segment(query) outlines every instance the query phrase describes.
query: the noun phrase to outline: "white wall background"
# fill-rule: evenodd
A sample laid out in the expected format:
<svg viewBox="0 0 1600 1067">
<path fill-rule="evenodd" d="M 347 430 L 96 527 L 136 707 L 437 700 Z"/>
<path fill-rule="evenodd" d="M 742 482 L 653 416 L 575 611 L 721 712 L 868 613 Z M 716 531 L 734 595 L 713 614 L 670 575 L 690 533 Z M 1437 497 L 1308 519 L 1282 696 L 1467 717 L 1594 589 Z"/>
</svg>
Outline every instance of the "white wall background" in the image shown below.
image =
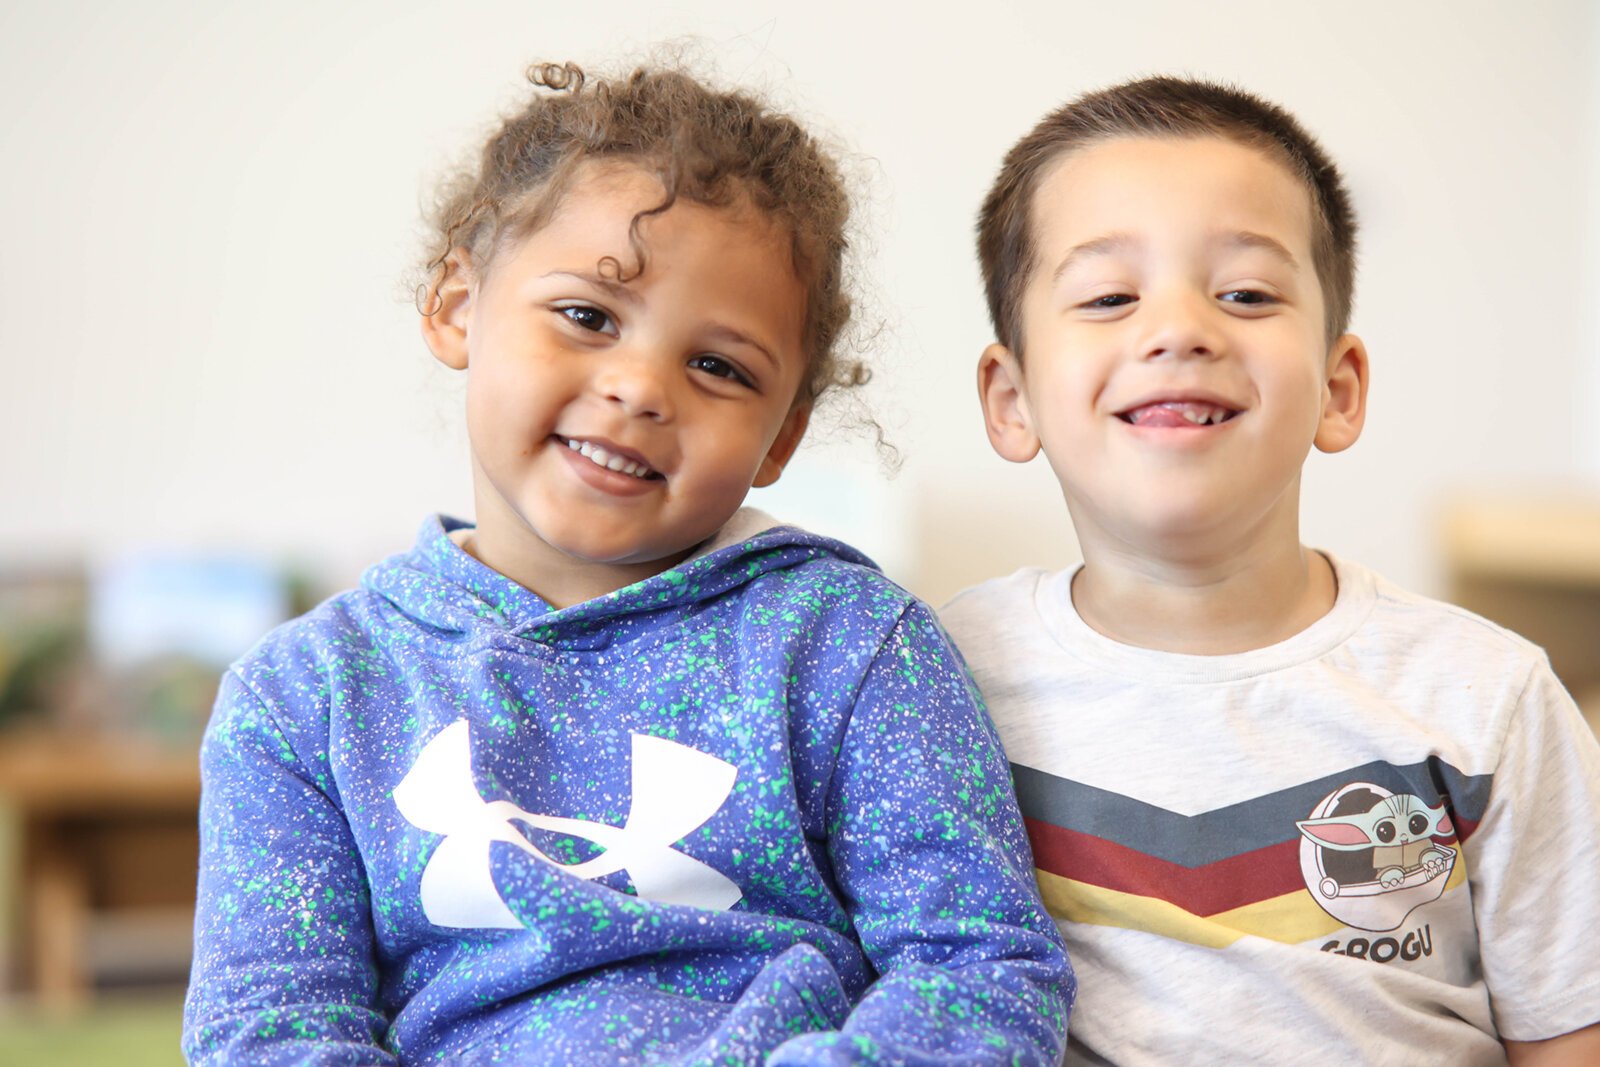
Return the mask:
<svg viewBox="0 0 1600 1067">
<path fill-rule="evenodd" d="M 311 562 L 342 583 L 376 555 L 405 546 L 426 511 L 471 511 L 458 385 L 425 354 L 401 280 L 417 249 L 418 205 L 433 179 L 522 93 L 521 71 L 535 57 L 601 62 L 689 33 L 733 81 L 765 86 L 854 149 L 872 180 L 870 269 L 891 326 L 870 400 L 908 459 L 899 478 L 884 482 L 869 444 L 803 450 L 786 483 L 755 501 L 845 533 L 930 598 L 1025 563 L 1064 564 L 1076 550 L 1046 467 L 1011 468 L 989 453 L 973 397 L 972 365 L 989 337 L 969 235 L 972 216 L 1005 148 L 1051 106 L 1085 89 L 1148 72 L 1186 72 L 1237 81 L 1292 108 L 1344 164 L 1366 227 L 1356 321 L 1375 358 L 1369 431 L 1352 453 L 1314 460 L 1307 481 L 1305 536 L 1428 592 L 1440 589 L 1431 525 L 1441 497 L 1458 488 L 1600 481 L 1600 7 L 1580 0 L 1285 3 L 1234 10 L 1189 3 L 983 2 L 952 18 L 936 7 L 832 2 L 388 2 L 237 4 L 151 1 L 4 5 L 0 25 L 0 566 L 118 552 L 135 545 L 242 546 Z"/>
</svg>

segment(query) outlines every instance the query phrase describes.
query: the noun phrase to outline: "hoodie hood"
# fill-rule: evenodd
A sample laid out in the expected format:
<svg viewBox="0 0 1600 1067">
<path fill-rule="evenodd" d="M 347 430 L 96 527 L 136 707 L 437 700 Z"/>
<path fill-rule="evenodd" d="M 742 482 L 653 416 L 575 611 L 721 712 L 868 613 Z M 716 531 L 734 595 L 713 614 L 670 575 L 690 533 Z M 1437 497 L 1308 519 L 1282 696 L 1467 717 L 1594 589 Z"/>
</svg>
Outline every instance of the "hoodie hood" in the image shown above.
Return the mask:
<svg viewBox="0 0 1600 1067">
<path fill-rule="evenodd" d="M 696 553 L 672 568 L 603 596 L 557 610 L 536 594 L 470 556 L 450 535 L 455 531 L 472 528 L 470 523 L 439 514 L 424 520 L 412 550 L 375 564 L 363 576 L 360 584 L 402 613 L 435 630 L 465 634 L 493 630 L 552 647 L 591 650 L 627 640 L 668 625 L 706 603 L 771 573 L 827 557 L 878 569 L 870 558 L 841 542 L 777 522 L 757 509 L 743 508 Z"/>
</svg>

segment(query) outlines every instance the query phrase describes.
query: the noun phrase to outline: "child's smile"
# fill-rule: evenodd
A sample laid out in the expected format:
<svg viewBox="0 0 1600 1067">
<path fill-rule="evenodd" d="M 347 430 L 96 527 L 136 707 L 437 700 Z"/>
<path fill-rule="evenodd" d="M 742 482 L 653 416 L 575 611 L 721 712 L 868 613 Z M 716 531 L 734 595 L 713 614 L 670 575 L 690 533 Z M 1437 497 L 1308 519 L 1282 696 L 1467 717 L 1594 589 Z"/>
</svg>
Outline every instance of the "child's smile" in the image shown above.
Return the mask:
<svg viewBox="0 0 1600 1067">
<path fill-rule="evenodd" d="M 614 486 L 626 487 L 627 483 L 605 478 L 600 472 L 621 474 L 635 481 L 662 480 L 660 473 L 651 469 L 642 457 L 632 456 L 625 450 L 611 443 L 556 436 L 558 441 L 588 462 L 588 466 L 579 465 L 588 476 L 590 467 L 599 468 L 592 474 L 598 487 L 610 489 Z"/>
<path fill-rule="evenodd" d="M 1144 401 L 1117 413 L 1117 417 L 1128 424 L 1145 429 L 1164 428 L 1190 429 L 1202 427 L 1219 426 L 1239 414 L 1239 410 L 1227 404 L 1192 398 L 1167 398 Z"/>
<path fill-rule="evenodd" d="M 459 346 L 435 345 L 445 361 L 468 369 L 468 409 L 478 526 L 470 548 L 480 559 L 560 606 L 600 595 L 667 569 L 716 532 L 737 510 L 751 486 L 774 481 L 804 428 L 806 411 L 793 403 L 807 366 L 802 341 L 804 293 L 791 265 L 787 233 L 737 200 L 725 209 L 684 201 L 639 221 L 636 236 L 645 258 L 642 272 L 629 227 L 663 198 L 660 182 L 640 167 L 615 164 L 585 168 L 544 226 L 500 249 L 486 269 L 441 292 L 447 305 L 432 318 L 446 342 L 459 334 Z"/>
</svg>

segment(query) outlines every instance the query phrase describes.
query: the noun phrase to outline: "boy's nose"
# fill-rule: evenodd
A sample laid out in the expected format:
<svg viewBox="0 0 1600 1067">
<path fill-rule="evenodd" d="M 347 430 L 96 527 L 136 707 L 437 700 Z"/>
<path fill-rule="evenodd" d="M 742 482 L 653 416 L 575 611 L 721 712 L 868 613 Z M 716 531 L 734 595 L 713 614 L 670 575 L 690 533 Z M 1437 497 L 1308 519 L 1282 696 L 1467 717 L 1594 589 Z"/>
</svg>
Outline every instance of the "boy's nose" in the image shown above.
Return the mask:
<svg viewBox="0 0 1600 1067">
<path fill-rule="evenodd" d="M 619 405 L 628 416 L 663 421 L 671 419 L 674 413 L 666 358 L 652 353 L 625 353 L 614 350 L 600 359 L 593 381 L 593 387 L 606 401 Z"/>
<path fill-rule="evenodd" d="M 1142 358 L 1212 359 L 1220 355 L 1222 342 L 1212 323 L 1209 302 L 1202 306 L 1200 299 L 1186 294 L 1164 300 L 1145 310 L 1153 313 L 1146 316 L 1150 331 L 1141 339 L 1140 349 Z"/>
</svg>

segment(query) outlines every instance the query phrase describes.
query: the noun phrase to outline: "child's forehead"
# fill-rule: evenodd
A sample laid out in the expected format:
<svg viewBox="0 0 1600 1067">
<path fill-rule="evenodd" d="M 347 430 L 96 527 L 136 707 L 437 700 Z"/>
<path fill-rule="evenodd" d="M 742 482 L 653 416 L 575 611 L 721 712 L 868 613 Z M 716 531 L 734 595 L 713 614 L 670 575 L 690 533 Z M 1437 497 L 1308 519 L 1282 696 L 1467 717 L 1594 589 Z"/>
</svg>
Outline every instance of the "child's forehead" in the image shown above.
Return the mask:
<svg viewBox="0 0 1600 1067">
<path fill-rule="evenodd" d="M 687 234 L 738 233 L 738 245 L 788 246 L 789 230 L 778 220 L 759 210 L 745 190 L 732 188 L 724 202 L 708 203 L 683 195 L 672 196 L 669 206 L 666 186 L 657 170 L 645 160 L 611 159 L 584 160 L 557 191 L 534 212 L 525 203 L 516 211 L 526 218 L 507 227 L 495 255 L 497 260 L 510 255 L 539 253 L 558 245 L 576 245 L 586 249 L 604 246 L 604 254 L 624 260 L 660 241 L 664 233 Z"/>
<path fill-rule="evenodd" d="M 504 243 L 513 247 L 524 247 L 530 238 L 562 237 L 590 244 L 599 241 L 617 245 L 616 256 L 649 244 L 653 231 L 684 228 L 739 231 L 745 243 L 789 245 L 790 231 L 783 221 L 759 209 L 748 189 L 732 184 L 715 204 L 677 193 L 668 205 L 668 188 L 657 166 L 651 160 L 625 157 L 603 157 L 581 161 L 557 190 L 539 190 L 512 213 L 525 215 L 524 224 L 507 227 Z M 541 211 L 528 210 L 531 203 L 540 203 Z"/>
<path fill-rule="evenodd" d="M 1043 172 L 1034 194 L 1031 216 L 1041 260 L 1053 268 L 1053 257 L 1079 243 L 1117 235 L 1126 248 L 1176 235 L 1261 233 L 1300 252 L 1310 253 L 1314 209 L 1311 190 L 1281 160 L 1266 150 L 1218 135 L 1192 137 L 1123 136 L 1103 140 L 1065 152 Z"/>
</svg>

